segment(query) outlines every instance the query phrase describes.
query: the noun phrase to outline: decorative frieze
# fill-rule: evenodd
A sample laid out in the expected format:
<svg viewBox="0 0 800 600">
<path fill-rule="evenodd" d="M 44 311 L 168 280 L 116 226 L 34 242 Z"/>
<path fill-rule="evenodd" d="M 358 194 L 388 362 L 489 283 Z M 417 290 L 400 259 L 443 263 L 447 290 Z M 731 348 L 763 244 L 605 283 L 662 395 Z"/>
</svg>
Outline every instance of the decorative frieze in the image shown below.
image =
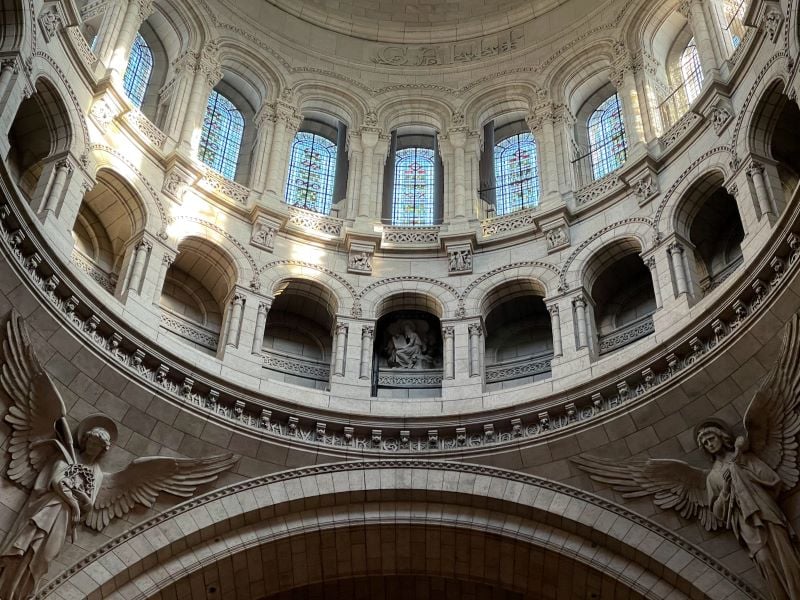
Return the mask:
<svg viewBox="0 0 800 600">
<path fill-rule="evenodd" d="M 439 241 L 440 227 L 406 227 L 384 226 L 382 236 L 382 246 L 387 247 L 410 247 L 414 248 L 435 247 L 439 247 Z"/>
<path fill-rule="evenodd" d="M 157 127 L 138 109 L 132 108 L 123 117 L 126 123 L 134 130 L 139 133 L 154 147 L 161 148 L 166 140 L 166 134 Z"/>
<path fill-rule="evenodd" d="M 601 355 L 616 350 L 650 335 L 655 332 L 655 328 L 652 316 L 649 315 L 640 319 L 611 333 L 599 338 L 599 352 Z"/>
<path fill-rule="evenodd" d="M 289 212 L 288 227 L 300 230 L 305 233 L 320 235 L 326 238 L 336 238 L 340 237 L 343 229 L 343 220 L 310 211 L 290 205 Z"/>
<path fill-rule="evenodd" d="M 372 62 L 379 65 L 404 67 L 411 66 L 426 66 L 449 65 L 463 63 L 470 63 L 510 53 L 522 44 L 524 39 L 524 30 L 520 27 L 477 39 L 449 44 L 413 46 L 407 45 L 392 45 L 379 48 L 372 57 Z"/>
<path fill-rule="evenodd" d="M 557 252 L 570 245 L 570 239 L 569 228 L 564 224 L 559 224 L 547 230 L 544 232 L 548 253 L 552 253 Z"/>
<path fill-rule="evenodd" d="M 552 370 L 551 366 L 553 355 L 549 354 L 543 356 L 529 357 L 492 365 L 486 367 L 485 379 L 486 383 L 491 383 L 507 381 L 548 373 Z"/>
<path fill-rule="evenodd" d="M 244 186 L 226 178 L 212 169 L 208 167 L 197 185 L 202 188 L 212 193 L 224 196 L 243 206 L 247 205 L 250 193 L 250 189 Z"/>
<path fill-rule="evenodd" d="M 352 273 L 369 275 L 372 273 L 375 244 L 371 243 L 356 241 L 351 241 L 349 245 L 348 260 L 347 270 Z"/>
<path fill-rule="evenodd" d="M 505 234 L 516 233 L 521 233 L 524 231 L 535 231 L 536 225 L 535 219 L 536 213 L 535 207 L 514 212 L 510 214 L 483 220 L 481 224 L 482 234 L 483 238 L 491 238 L 500 237 Z"/>
<path fill-rule="evenodd" d="M 325 382 L 329 381 L 330 375 L 330 366 L 325 363 L 302 358 L 292 355 L 280 353 L 273 350 L 269 351 L 263 351 L 263 367 L 267 369 L 287 374 L 319 381 Z"/>
<path fill-rule="evenodd" d="M 272 252 L 274 248 L 275 238 L 280 228 L 280 223 L 276 221 L 263 217 L 259 217 L 253 227 L 250 244 L 260 249 Z"/>
<path fill-rule="evenodd" d="M 591 203 L 599 199 L 616 192 L 624 188 L 624 183 L 620 178 L 617 173 L 611 173 L 602 178 L 591 183 L 576 192 L 576 203 L 580 206 Z"/>
<path fill-rule="evenodd" d="M 660 142 L 665 149 L 673 145 L 685 135 L 694 129 L 694 127 L 703 121 L 703 117 L 696 113 L 690 111 L 685 114 L 677 121 L 659 138 Z"/>
<path fill-rule="evenodd" d="M 219 336 L 197 324 L 186 320 L 179 316 L 167 311 L 162 306 L 162 312 L 160 318 L 160 326 L 165 329 L 189 341 L 211 350 L 216 350 L 219 342 Z"/>
</svg>

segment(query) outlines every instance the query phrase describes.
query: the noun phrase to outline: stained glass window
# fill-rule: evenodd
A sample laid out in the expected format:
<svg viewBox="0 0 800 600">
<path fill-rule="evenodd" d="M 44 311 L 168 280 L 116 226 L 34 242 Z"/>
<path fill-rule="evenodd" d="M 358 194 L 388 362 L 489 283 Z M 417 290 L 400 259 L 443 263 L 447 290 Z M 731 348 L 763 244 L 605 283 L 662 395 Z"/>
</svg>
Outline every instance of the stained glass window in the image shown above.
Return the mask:
<svg viewBox="0 0 800 600">
<path fill-rule="evenodd" d="M 744 17 L 746 12 L 747 4 L 746 0 L 725 0 L 723 6 L 726 23 L 725 28 L 729 36 L 733 48 L 737 48 L 741 42 L 744 36 Z"/>
<path fill-rule="evenodd" d="M 434 223 L 435 215 L 435 158 L 433 149 L 417 147 L 403 148 L 396 151 L 394 189 L 392 208 L 392 225 L 430 225 Z"/>
<path fill-rule="evenodd" d="M 701 67 L 698 53 L 694 38 L 693 37 L 681 55 L 680 64 L 681 74 L 683 78 L 687 104 L 691 104 L 697 97 L 700 93 L 703 79 L 703 75 Z"/>
<path fill-rule="evenodd" d="M 153 68 L 153 56 L 149 47 L 141 34 L 137 33 L 132 46 L 128 63 L 123 80 L 123 88 L 128 97 L 137 108 L 141 108 L 144 98 L 146 90 Z"/>
<path fill-rule="evenodd" d="M 198 158 L 203 162 L 227 178 L 234 179 L 244 130 L 244 119 L 239 111 L 230 100 L 213 89 L 208 98 L 207 107 L 202 129 Z"/>
<path fill-rule="evenodd" d="M 286 204 L 325 214 L 331 211 L 335 173 L 337 149 L 335 143 L 322 136 L 308 132 L 299 132 L 295 137 L 292 147 L 286 194 Z"/>
<path fill-rule="evenodd" d="M 626 141 L 621 107 L 618 95 L 614 94 L 607 99 L 593 112 L 588 121 L 588 133 L 593 179 L 599 179 L 621 167 L 626 159 Z"/>
<path fill-rule="evenodd" d="M 496 187 L 496 215 L 503 215 L 522 209 L 532 207 L 538 204 L 540 188 L 537 159 L 536 143 L 531 133 L 527 132 L 511 136 L 496 144 L 494 150 Z"/>
</svg>

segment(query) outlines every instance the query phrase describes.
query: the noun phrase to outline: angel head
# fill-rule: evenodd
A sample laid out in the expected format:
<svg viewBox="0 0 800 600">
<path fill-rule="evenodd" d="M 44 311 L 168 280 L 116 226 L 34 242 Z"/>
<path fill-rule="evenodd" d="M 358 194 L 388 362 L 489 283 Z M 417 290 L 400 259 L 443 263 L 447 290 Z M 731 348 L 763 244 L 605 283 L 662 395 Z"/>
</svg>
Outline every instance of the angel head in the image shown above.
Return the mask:
<svg viewBox="0 0 800 600">
<path fill-rule="evenodd" d="M 734 449 L 735 439 L 733 435 L 725 424 L 717 420 L 708 420 L 699 425 L 696 429 L 696 439 L 698 446 L 708 454 L 713 457 L 725 451 L 731 451 Z"/>
<path fill-rule="evenodd" d="M 79 424 L 77 434 L 78 442 L 86 458 L 93 460 L 99 459 L 113 444 L 117 434 L 117 429 L 112 420 L 100 414 L 87 417 Z"/>
</svg>

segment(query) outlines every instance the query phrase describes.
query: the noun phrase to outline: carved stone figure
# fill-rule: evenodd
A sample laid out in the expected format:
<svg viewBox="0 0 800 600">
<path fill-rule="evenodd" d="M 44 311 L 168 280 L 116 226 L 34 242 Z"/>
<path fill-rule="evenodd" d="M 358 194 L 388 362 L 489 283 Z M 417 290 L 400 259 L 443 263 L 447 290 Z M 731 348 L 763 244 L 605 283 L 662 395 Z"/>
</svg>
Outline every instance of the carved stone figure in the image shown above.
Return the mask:
<svg viewBox="0 0 800 600">
<path fill-rule="evenodd" d="M 626 498 L 654 495 L 656 505 L 663 508 L 675 508 L 684 518 L 696 518 L 710 531 L 723 527 L 733 531 L 761 572 L 771 597 L 775 600 L 800 599 L 800 553 L 794 533 L 779 503 L 781 494 L 793 490 L 800 478 L 797 450 L 800 427 L 800 322 L 796 314 L 787 326 L 778 360 L 751 401 L 744 418 L 745 436 L 735 437 L 726 424 L 716 419 L 706 419 L 694 429 L 697 443 L 714 461 L 710 470 L 698 469 L 682 461 L 654 459 L 619 462 L 584 456 L 572 460 L 596 480 L 610 484 Z"/>
<path fill-rule="evenodd" d="M 161 491 L 189 498 L 199 485 L 213 482 L 221 472 L 230 468 L 239 458 L 231 454 L 198 459 L 179 459 L 168 457 L 148 457 L 135 459 L 123 471 L 105 474 L 99 464 L 100 459 L 116 440 L 117 428 L 112 420 L 102 415 L 91 415 L 79 422 L 74 439 L 67 421 L 64 403 L 54 384 L 37 359 L 21 317 L 12 312 L 2 350 L 3 363 L 0 383 L 12 403 L 5 418 L 12 430 L 9 446 L 10 459 L 7 474 L 12 481 L 29 491 L 29 497 L 0 548 L 0 597 L 4 600 L 22 600 L 30 597 L 52 561 L 57 558 L 67 540 L 75 542 L 77 526 L 82 523 L 100 532 L 114 517 L 124 516 L 137 504 L 150 508 Z"/>
<path fill-rule="evenodd" d="M 554 229 L 549 230 L 546 234 L 547 243 L 548 249 L 552 249 L 560 247 L 568 243 L 567 234 L 564 227 L 559 227 Z"/>
<path fill-rule="evenodd" d="M 354 271 L 371 272 L 372 268 L 371 262 L 371 258 L 364 250 L 359 254 L 354 254 L 349 257 L 349 268 Z"/>
<path fill-rule="evenodd" d="M 433 361 L 430 345 L 420 334 L 426 332 L 418 332 L 414 322 L 406 320 L 391 325 L 389 331 L 389 340 L 386 347 L 387 363 L 389 367 L 407 369 L 422 369 L 431 367 Z"/>
</svg>

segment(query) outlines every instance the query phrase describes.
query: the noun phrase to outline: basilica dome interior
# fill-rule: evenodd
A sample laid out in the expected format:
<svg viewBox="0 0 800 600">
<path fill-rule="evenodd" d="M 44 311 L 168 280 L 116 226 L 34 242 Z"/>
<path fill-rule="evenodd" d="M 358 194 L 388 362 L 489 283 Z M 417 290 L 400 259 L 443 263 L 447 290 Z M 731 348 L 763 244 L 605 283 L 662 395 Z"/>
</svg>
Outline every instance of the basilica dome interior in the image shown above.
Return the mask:
<svg viewBox="0 0 800 600">
<path fill-rule="evenodd" d="M 800 16 L 797 0 L 0 0 L 0 600 L 111 598 L 131 600 L 468 600 L 800 600 L 800 278 Z"/>
</svg>

